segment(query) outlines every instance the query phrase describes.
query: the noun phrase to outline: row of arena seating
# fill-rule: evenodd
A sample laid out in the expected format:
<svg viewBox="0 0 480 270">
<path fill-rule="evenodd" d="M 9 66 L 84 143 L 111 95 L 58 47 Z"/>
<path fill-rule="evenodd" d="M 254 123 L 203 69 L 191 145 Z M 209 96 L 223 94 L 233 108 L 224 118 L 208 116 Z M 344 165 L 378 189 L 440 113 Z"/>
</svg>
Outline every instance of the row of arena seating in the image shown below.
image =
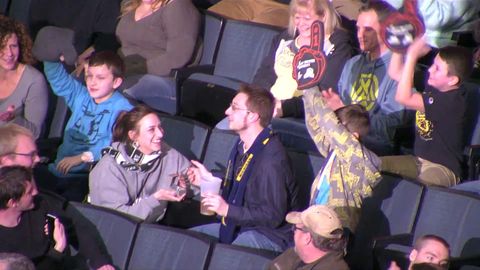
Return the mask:
<svg viewBox="0 0 480 270">
<path fill-rule="evenodd" d="M 119 269 L 146 270 L 169 269 L 173 270 L 177 269 L 181 270 L 186 269 L 197 270 L 210 269 L 214 270 L 231 269 L 264 269 L 270 260 L 278 254 L 266 251 L 228 245 L 217 243 L 212 239 L 202 234 L 196 232 L 154 224 L 145 224 L 136 219 L 113 210 L 86 204 L 72 202 L 67 206 L 74 209 L 82 214 L 95 225 L 109 253 L 112 257 L 114 265 Z"/>
<path fill-rule="evenodd" d="M 408 262 L 408 255 L 414 239 L 426 234 L 435 234 L 442 237 L 450 244 L 452 259 L 448 269 L 480 270 L 480 227 L 478 226 L 480 214 L 480 197 L 469 193 L 443 188 L 427 187 L 413 181 L 403 179 L 390 175 L 385 176 L 374 189 L 373 195 L 363 201 L 362 217 L 347 254 L 347 259 L 352 269 L 388 269 L 388 262 L 394 258 L 404 270 Z M 113 260 L 115 266 L 119 269 L 229 269 L 233 270 L 248 269 L 264 269 L 277 254 L 266 251 L 220 244 L 216 240 L 204 235 L 183 229 L 155 224 L 146 224 L 135 218 L 114 210 L 82 203 L 70 202 L 67 207 L 67 212 L 79 212 L 95 227 Z"/>
</svg>

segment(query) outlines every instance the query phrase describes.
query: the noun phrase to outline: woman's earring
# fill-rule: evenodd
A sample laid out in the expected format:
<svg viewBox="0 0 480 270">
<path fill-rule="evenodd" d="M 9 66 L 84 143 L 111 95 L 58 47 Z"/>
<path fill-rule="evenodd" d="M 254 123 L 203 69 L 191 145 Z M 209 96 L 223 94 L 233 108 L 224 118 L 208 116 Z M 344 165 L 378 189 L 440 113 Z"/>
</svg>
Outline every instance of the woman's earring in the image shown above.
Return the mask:
<svg viewBox="0 0 480 270">
<path fill-rule="evenodd" d="M 134 148 L 134 152 L 135 151 L 139 148 L 139 143 L 136 141 L 135 140 L 132 144 Z"/>
</svg>

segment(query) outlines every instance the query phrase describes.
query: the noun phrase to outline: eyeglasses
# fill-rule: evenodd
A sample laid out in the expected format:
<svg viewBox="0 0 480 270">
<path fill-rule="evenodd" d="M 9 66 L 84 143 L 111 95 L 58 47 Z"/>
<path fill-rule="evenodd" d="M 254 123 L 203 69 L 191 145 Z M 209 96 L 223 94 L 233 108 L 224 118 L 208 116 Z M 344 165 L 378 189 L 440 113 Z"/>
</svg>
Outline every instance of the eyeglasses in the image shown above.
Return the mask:
<svg viewBox="0 0 480 270">
<path fill-rule="evenodd" d="M 236 105 L 234 103 L 230 103 L 230 107 L 232 110 L 233 111 L 247 111 L 247 113 L 248 113 L 252 112 L 248 109 L 246 108 L 240 108 Z"/>
<path fill-rule="evenodd" d="M 9 154 L 12 155 L 17 155 L 29 157 L 32 159 L 33 159 L 38 156 L 38 151 L 34 150 L 29 153 L 21 153 L 13 152 Z"/>
</svg>

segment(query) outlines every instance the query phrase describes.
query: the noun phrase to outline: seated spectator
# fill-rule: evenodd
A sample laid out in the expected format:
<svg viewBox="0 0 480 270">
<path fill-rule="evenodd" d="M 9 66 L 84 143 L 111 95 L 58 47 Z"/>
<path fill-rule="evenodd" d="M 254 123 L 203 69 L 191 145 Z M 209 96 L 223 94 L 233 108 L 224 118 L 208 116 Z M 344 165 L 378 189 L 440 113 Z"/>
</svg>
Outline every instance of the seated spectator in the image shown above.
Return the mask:
<svg viewBox="0 0 480 270">
<path fill-rule="evenodd" d="M 291 212 L 286 217 L 287 222 L 293 224 L 292 229 L 294 232 L 294 248 L 290 248 L 272 261 L 269 267 L 270 270 L 285 270 L 308 269 L 333 269 L 337 270 L 350 269 L 343 258 L 347 243 L 342 225 L 335 212 L 327 206 L 319 205 L 314 205 L 301 212 Z"/>
<path fill-rule="evenodd" d="M 450 187 L 458 183 L 461 175 L 461 166 L 465 144 L 464 139 L 464 122 L 466 107 L 464 82 L 469 76 L 473 67 L 473 56 L 469 50 L 459 47 L 449 47 L 441 48 L 436 56 L 432 65 L 429 69 L 428 87 L 422 94 L 413 91 L 413 77 L 415 66 L 419 58 L 426 54 L 431 49 L 426 43 L 426 39 L 422 37 L 413 42 L 408 49 L 402 70 L 396 96 L 396 100 L 410 109 L 416 110 L 416 133 L 414 151 L 414 156 L 388 156 L 382 158 L 382 170 L 398 174 L 413 179 L 417 179 L 426 184 Z M 402 56 L 397 56 L 398 60 Z"/>
<path fill-rule="evenodd" d="M 269 127 L 273 112 L 274 104 L 274 99 L 271 93 L 263 89 L 242 85 L 226 112 L 229 122 L 229 128 L 237 133 L 240 137 L 238 143 L 231 151 L 226 174 L 221 195 L 207 194 L 201 203 L 210 211 L 214 212 L 221 218 L 221 222 L 194 227 L 194 230 L 219 238 L 219 242 L 256 248 L 272 250 L 279 252 L 283 251 L 291 243 L 291 233 L 288 226 L 283 219 L 287 213 L 298 208 L 298 191 L 292 173 L 287 154 L 278 137 L 273 134 Z M 189 171 L 189 178 L 193 184 L 198 185 L 201 178 L 211 174 L 202 164 L 196 161 L 192 161 L 195 167 Z"/>
<path fill-rule="evenodd" d="M 29 16 L 29 28 L 32 38 L 35 39 L 39 31 L 46 26 L 54 26 L 71 29 L 75 32 L 75 40 L 74 44 L 76 51 L 80 54 L 77 59 L 75 73 L 78 77 L 83 70 L 87 58 L 94 52 L 98 52 L 106 50 L 115 51 L 120 47 L 115 36 L 115 29 L 120 8 L 120 0 L 86 0 L 82 1 L 70 0 L 31 0 Z M 72 70 L 74 66 L 68 66 L 68 71 Z"/>
<path fill-rule="evenodd" d="M 35 270 L 35 266 L 32 261 L 25 256 L 17 253 L 0 253 L 0 269 L 3 270 Z"/>
<path fill-rule="evenodd" d="M 425 34 L 428 45 L 438 48 L 441 48 L 450 45 L 457 45 L 453 35 L 456 32 L 472 32 L 475 28 L 475 24 L 479 19 L 480 5 L 477 0 L 423 0 L 419 1 L 416 1 L 419 14 L 423 19 L 426 30 Z M 384 0 L 399 10 L 404 4 L 405 0 Z"/>
<path fill-rule="evenodd" d="M 333 62 L 327 57 L 327 67 L 324 80 L 328 79 L 330 75 L 328 67 L 333 64 L 338 68 L 342 68 L 340 78 L 325 85 L 320 82 L 320 89 L 324 90 L 333 89 L 330 96 L 324 96 L 333 110 L 349 104 L 361 104 L 369 112 L 370 124 L 369 134 L 361 140 L 367 147 L 378 155 L 392 154 L 394 148 L 393 133 L 396 127 L 403 123 L 404 106 L 395 101 L 395 90 L 398 83 L 387 75 L 387 68 L 392 55 L 380 37 L 380 23 L 390 15 L 393 9 L 383 2 L 373 2 L 361 9 L 357 22 L 357 35 L 362 53 L 350 59 L 343 65 Z M 299 100 L 288 100 L 281 103 L 281 109 L 284 115 L 288 115 L 287 110 L 296 110 L 298 116 L 303 110 L 303 103 Z"/>
<path fill-rule="evenodd" d="M 448 262 L 450 255 L 449 244 L 442 238 L 438 236 L 434 235 L 424 235 L 416 240 L 413 249 L 409 255 L 410 264 L 408 270 L 420 269 L 417 264 L 425 263 L 429 263 L 441 266 L 445 266 Z M 389 270 L 400 270 L 400 269 L 395 262 L 392 262 L 390 266 Z M 437 269 L 437 268 L 430 268 L 433 269 Z M 438 268 L 441 269 L 445 268 Z"/>
<path fill-rule="evenodd" d="M 56 259 L 65 255 L 54 251 L 54 247 L 44 233 L 46 212 L 57 215 L 64 221 L 69 221 L 67 231 L 68 242 L 78 250 L 79 254 L 88 260 L 91 268 L 102 270 L 114 270 L 111 261 L 104 247 L 89 230 L 90 228 L 81 217 L 68 214 L 63 211 L 63 206 L 40 194 L 33 199 L 35 207 L 31 210 L 25 209 L 19 211 L 18 207 L 14 208 L 1 207 L 0 212 L 11 213 L 4 216 L 0 213 L 0 222 L 13 220 L 23 226 L 0 226 L 0 252 L 17 252 L 27 256 L 34 261 L 38 269 L 53 269 L 51 263 L 58 265 Z M 0 168 L 17 165 L 32 169 L 40 160 L 32 133 L 27 129 L 15 124 L 8 124 L 0 127 Z M 4 202 L 12 201 L 10 205 L 21 197 L 29 197 L 37 193 L 34 179 L 15 179 L 20 180 L 21 188 L 15 192 L 21 193 L 14 200 L 10 199 L 11 194 L 2 194 L 0 197 L 6 198 Z M 9 171 L 24 172 L 28 176 L 32 173 L 27 170 L 18 167 Z M 27 182 L 31 183 L 31 193 L 26 193 Z M 38 266 L 45 260 L 46 266 L 43 268 Z M 2 192 L 7 189 L 0 188 Z M 5 185 L 1 180 L 0 185 Z M 53 261 L 48 258 L 53 256 Z"/>
<path fill-rule="evenodd" d="M 297 90 L 297 83 L 292 77 L 293 70 L 292 65 L 293 58 L 300 47 L 310 44 L 311 25 L 315 20 L 319 20 L 323 22 L 325 26 L 324 53 L 327 55 L 327 67 L 325 72 L 326 76 L 320 81 L 319 86 L 323 89 L 336 88 L 342 70 L 345 63 L 352 55 L 352 48 L 350 42 L 349 34 L 341 28 L 339 18 L 329 0 L 294 0 L 290 4 L 289 26 L 287 31 L 280 34 L 273 44 L 270 52 L 263 61 L 254 78 L 253 83 L 254 84 L 271 91 L 277 101 L 276 108 L 275 117 L 293 116 L 303 118 L 303 107 L 300 105 L 302 92 Z M 227 128 L 226 119 L 217 125 L 218 128 Z M 294 97 L 299 97 L 296 99 L 291 99 Z"/>
<path fill-rule="evenodd" d="M 125 62 L 126 68 L 126 80 L 123 87 L 126 94 L 158 110 L 176 114 L 176 90 L 174 81 L 170 76 L 172 69 L 184 67 L 192 58 L 197 40 L 200 24 L 200 17 L 199 13 L 190 0 L 134 0 L 122 2 L 121 17 L 117 27 L 116 33 L 121 45 L 120 52 Z"/>
<path fill-rule="evenodd" d="M 110 144 L 112 136 L 112 128 L 119 113 L 132 108 L 127 99 L 114 90 L 122 84 L 123 70 L 123 63 L 121 58 L 113 52 L 106 51 L 93 54 L 89 59 L 86 74 L 86 87 L 67 73 L 63 66 L 60 62 L 44 62 L 45 73 L 54 93 L 59 96 L 64 98 L 72 113 L 66 125 L 62 143 L 58 150 L 56 159 L 54 163 L 49 164 L 48 169 L 40 166 L 39 171 L 40 186 L 54 191 L 62 195 L 69 200 L 82 201 L 88 192 L 88 185 L 87 174 L 92 163 L 100 159 L 102 149 Z"/>
<path fill-rule="evenodd" d="M 16 123 L 30 129 L 37 139 L 42 132 L 42 127 L 46 116 L 48 103 L 48 89 L 43 75 L 32 66 L 34 59 L 31 52 L 32 46 L 32 42 L 24 26 L 10 18 L 0 15 L 0 118 L 0 125 L 7 123 Z"/>
<path fill-rule="evenodd" d="M 90 173 L 90 203 L 110 208 L 141 218 L 148 222 L 156 222 L 163 218 L 166 210 L 168 201 L 180 201 L 185 197 L 177 194 L 171 187 L 172 179 L 176 176 L 185 173 L 190 164 L 188 159 L 162 141 L 164 134 L 160 120 L 154 111 L 144 106 L 137 106 L 130 111 L 121 114 L 116 121 L 113 132 L 113 144 L 102 151 L 103 157 Z"/>
</svg>

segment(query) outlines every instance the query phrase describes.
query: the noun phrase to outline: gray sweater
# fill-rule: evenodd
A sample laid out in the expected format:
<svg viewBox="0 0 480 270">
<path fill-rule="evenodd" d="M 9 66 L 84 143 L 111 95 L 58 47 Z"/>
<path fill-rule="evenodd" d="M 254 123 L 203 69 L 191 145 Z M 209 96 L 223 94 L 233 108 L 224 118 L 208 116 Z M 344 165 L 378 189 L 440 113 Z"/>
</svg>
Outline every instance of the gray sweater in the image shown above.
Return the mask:
<svg viewBox="0 0 480 270">
<path fill-rule="evenodd" d="M 90 197 L 92 204 L 111 208 L 143 219 L 147 222 L 154 222 L 163 218 L 167 205 L 167 201 L 159 201 L 151 195 L 159 189 L 169 189 L 174 174 L 183 172 L 189 167 L 190 161 L 177 151 L 164 143 L 162 143 L 162 153 L 160 158 L 156 160 L 151 168 L 144 172 L 127 170 L 123 167 L 110 155 L 104 155 L 91 172 L 89 177 Z M 125 144 L 113 143 L 112 147 L 120 151 L 127 162 L 133 162 L 126 153 Z"/>
<path fill-rule="evenodd" d="M 33 67 L 25 64 L 25 68 L 15 89 L 11 95 L 4 99 L 0 99 L 0 112 L 5 112 L 10 105 L 15 106 L 15 118 L 9 122 L 12 122 L 28 128 L 37 139 L 41 133 L 43 124 L 46 116 L 48 103 L 48 91 L 45 79 L 42 74 Z M 0 126 L 6 123 L 1 121 L 0 121 Z"/>
<path fill-rule="evenodd" d="M 200 15 L 190 0 L 173 0 L 150 15 L 139 20 L 135 21 L 134 17 L 135 11 L 125 14 L 120 20 L 117 27 L 116 33 L 121 45 L 120 51 L 124 58 L 127 71 L 127 76 L 135 74 L 140 74 L 147 73 L 159 76 L 168 76 L 172 68 L 179 68 L 185 66 L 192 57 L 197 39 L 200 23 Z"/>
</svg>

